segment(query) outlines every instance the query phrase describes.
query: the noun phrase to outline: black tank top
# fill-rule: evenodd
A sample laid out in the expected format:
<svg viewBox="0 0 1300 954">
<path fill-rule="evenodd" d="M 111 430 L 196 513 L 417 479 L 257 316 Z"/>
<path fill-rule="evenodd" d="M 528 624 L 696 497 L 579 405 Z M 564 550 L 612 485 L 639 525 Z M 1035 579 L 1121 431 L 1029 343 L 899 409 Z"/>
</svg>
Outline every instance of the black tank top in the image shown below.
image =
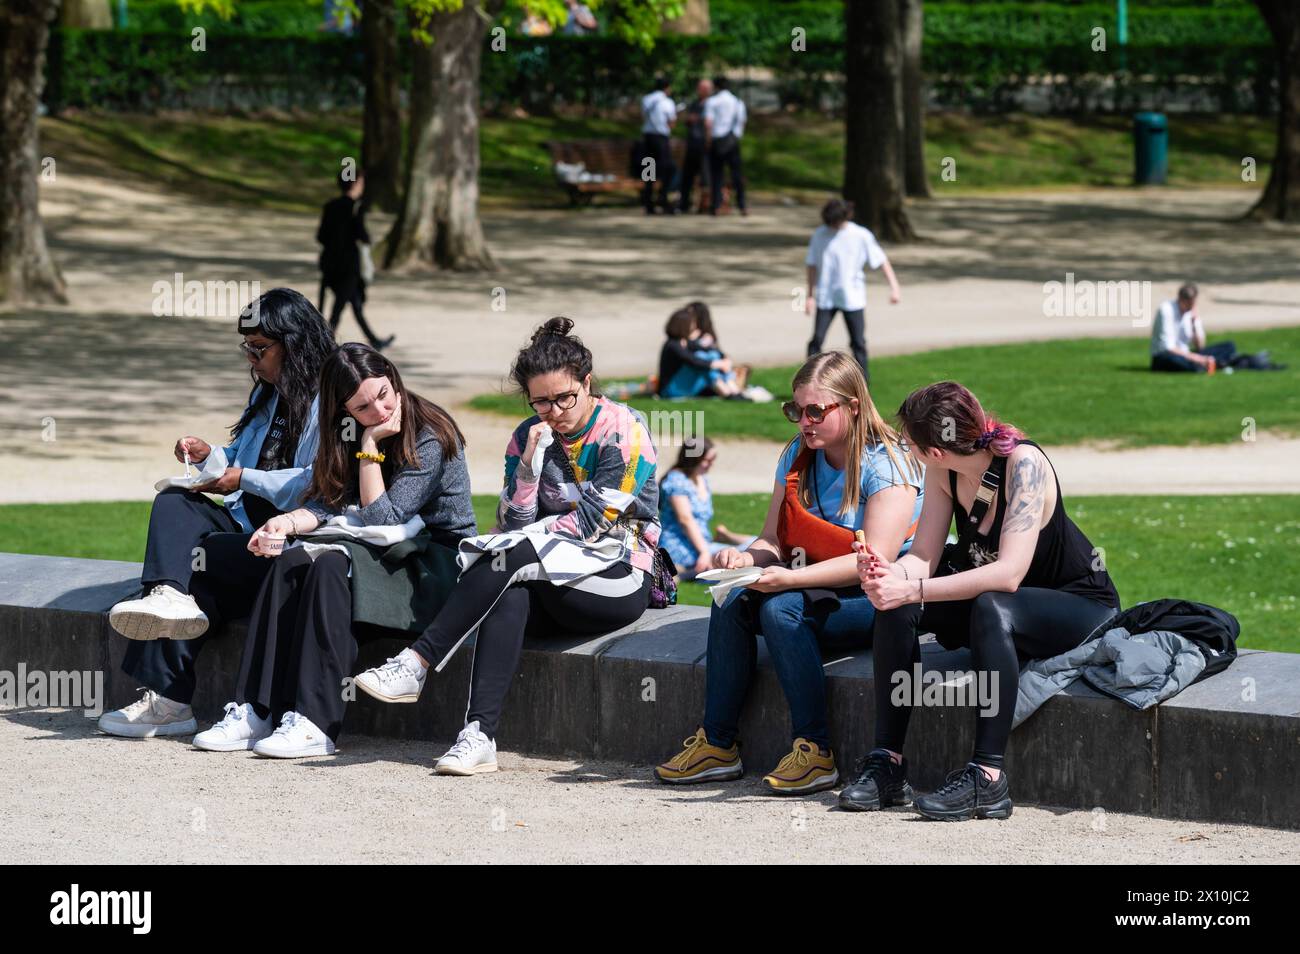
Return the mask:
<svg viewBox="0 0 1300 954">
<path fill-rule="evenodd" d="M 1094 568 L 1102 563 L 1092 544 L 1066 513 L 1058 479 L 1049 460 L 1057 490 L 1056 504 L 1047 525 L 1040 530 L 1029 570 L 1021 582 L 1022 586 L 1054 589 L 1079 595 L 1118 610 L 1121 602 L 1107 570 Z M 987 534 L 972 533 L 972 564 L 979 565 L 996 560 L 1006 506 L 1006 492 L 1010 484 L 1005 478 L 997 494 L 994 520 Z M 966 525 L 968 514 L 958 500 L 955 472 L 949 471 L 949 482 L 958 528 Z M 1034 441 L 1018 440 L 1017 444 L 1027 444 L 1042 450 Z"/>
</svg>

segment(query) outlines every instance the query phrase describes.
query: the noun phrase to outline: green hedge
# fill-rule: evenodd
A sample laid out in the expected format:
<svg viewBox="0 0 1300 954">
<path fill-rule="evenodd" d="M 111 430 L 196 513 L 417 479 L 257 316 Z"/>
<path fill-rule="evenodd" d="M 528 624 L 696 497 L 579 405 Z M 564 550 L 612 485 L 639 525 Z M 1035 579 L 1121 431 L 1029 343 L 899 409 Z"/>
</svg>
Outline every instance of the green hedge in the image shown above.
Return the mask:
<svg viewBox="0 0 1300 954">
<path fill-rule="evenodd" d="M 195 107 L 359 105 L 362 86 L 362 58 L 358 38 L 329 33 L 283 36 L 209 32 L 205 52 L 193 52 L 189 34 L 56 30 L 52 33 L 46 100 L 50 108 L 86 107 L 134 110 Z M 941 104 L 990 111 L 1009 109 L 1013 96 L 1036 76 L 1053 75 L 1051 108 L 1062 112 L 1105 106 L 1127 110 L 1137 91 L 1133 77 L 1171 91 L 1191 77 L 1214 97 L 1218 110 L 1270 112 L 1274 107 L 1274 55 L 1270 44 L 1220 41 L 1168 44 L 1136 39 L 1127 49 L 1122 71 L 1119 52 L 1093 53 L 1085 37 L 1070 44 L 1029 39 L 1027 19 L 1016 37 L 991 40 L 977 31 L 965 40 L 928 32 L 923 53 L 927 79 Z M 611 37 L 511 37 L 505 54 L 484 49 L 483 99 L 487 108 L 517 105 L 542 114 L 563 102 L 606 108 L 643 93 L 656 73 L 678 77 L 678 95 L 688 95 L 687 81 L 725 65 L 762 62 L 773 70 L 779 95 L 785 105 L 814 108 L 837 103 L 841 95 L 842 44 L 824 39 L 810 27 L 807 50 L 794 53 L 787 42 L 771 43 L 761 57 L 749 58 L 744 34 L 716 33 L 707 37 L 662 37 L 650 53 Z M 788 4 L 825 12 L 825 2 Z M 1102 95 L 1104 85 L 1113 80 L 1117 89 Z"/>
</svg>

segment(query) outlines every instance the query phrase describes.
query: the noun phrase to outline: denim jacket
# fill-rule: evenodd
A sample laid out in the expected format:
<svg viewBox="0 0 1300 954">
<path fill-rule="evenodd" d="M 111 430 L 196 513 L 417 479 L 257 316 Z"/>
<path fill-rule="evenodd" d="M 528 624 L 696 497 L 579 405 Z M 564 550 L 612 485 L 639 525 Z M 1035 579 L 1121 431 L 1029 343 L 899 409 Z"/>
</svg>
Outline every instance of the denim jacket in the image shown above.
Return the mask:
<svg viewBox="0 0 1300 954">
<path fill-rule="evenodd" d="M 243 468 L 239 489 L 224 496 L 224 506 L 245 532 L 251 533 L 255 530 L 246 514 L 242 498 L 245 490 L 262 497 L 284 513 L 297 508 L 311 481 L 312 467 L 318 444 L 318 396 L 313 399 L 296 448 L 293 467 L 267 471 L 257 469 L 263 444 L 278 403 L 278 393 L 273 393 L 270 399 L 251 419 L 234 442 L 223 448 L 229 465 Z"/>
</svg>

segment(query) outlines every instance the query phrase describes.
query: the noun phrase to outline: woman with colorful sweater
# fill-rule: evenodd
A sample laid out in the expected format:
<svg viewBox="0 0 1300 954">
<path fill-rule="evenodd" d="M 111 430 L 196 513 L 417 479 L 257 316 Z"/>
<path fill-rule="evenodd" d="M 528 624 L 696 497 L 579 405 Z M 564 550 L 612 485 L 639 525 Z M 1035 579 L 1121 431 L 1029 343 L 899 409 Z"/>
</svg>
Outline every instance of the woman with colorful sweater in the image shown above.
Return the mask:
<svg viewBox="0 0 1300 954">
<path fill-rule="evenodd" d="M 436 619 L 415 643 L 382 666 L 360 673 L 355 683 L 375 698 L 390 702 L 415 702 L 431 667 L 440 671 L 468 636 L 477 629 L 466 723 L 456 742 L 437 764 L 439 774 L 468 775 L 497 770 L 495 735 L 505 696 L 518 668 L 525 634 L 554 631 L 595 636 L 617 630 L 636 620 L 649 605 L 659 533 L 655 450 L 642 414 L 601 395 L 592 373 L 592 354 L 570 331 L 574 322 L 557 316 L 544 324 L 517 356 L 510 376 L 535 413 L 515 429 L 505 455 L 505 482 L 497 512 L 498 531 L 463 540 L 459 548 L 460 577 Z"/>
</svg>

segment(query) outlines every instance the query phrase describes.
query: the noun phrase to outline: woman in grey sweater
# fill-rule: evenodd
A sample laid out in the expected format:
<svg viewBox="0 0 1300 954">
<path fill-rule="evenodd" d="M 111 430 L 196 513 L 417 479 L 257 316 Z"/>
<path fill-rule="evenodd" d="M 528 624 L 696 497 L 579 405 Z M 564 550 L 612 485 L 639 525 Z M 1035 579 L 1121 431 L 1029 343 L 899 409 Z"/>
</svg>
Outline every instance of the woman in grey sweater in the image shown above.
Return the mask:
<svg viewBox="0 0 1300 954">
<path fill-rule="evenodd" d="M 396 366 L 374 349 L 354 343 L 341 346 L 321 369 L 319 447 L 304 507 L 268 520 L 250 539 L 249 550 L 275 560 L 253 606 L 234 702 L 227 704 L 225 719 L 193 740 L 198 748 L 221 751 L 250 749 L 263 756 L 289 758 L 333 753 L 346 708 L 342 681 L 355 670 L 359 639 L 407 636 L 422 631 L 432 620 L 456 577 L 455 555 L 459 540 L 476 534 L 462 434 L 445 410 L 404 388 Z M 284 549 L 285 537 L 312 534 L 303 544 Z M 313 532 L 324 526 L 329 536 Z"/>
</svg>

